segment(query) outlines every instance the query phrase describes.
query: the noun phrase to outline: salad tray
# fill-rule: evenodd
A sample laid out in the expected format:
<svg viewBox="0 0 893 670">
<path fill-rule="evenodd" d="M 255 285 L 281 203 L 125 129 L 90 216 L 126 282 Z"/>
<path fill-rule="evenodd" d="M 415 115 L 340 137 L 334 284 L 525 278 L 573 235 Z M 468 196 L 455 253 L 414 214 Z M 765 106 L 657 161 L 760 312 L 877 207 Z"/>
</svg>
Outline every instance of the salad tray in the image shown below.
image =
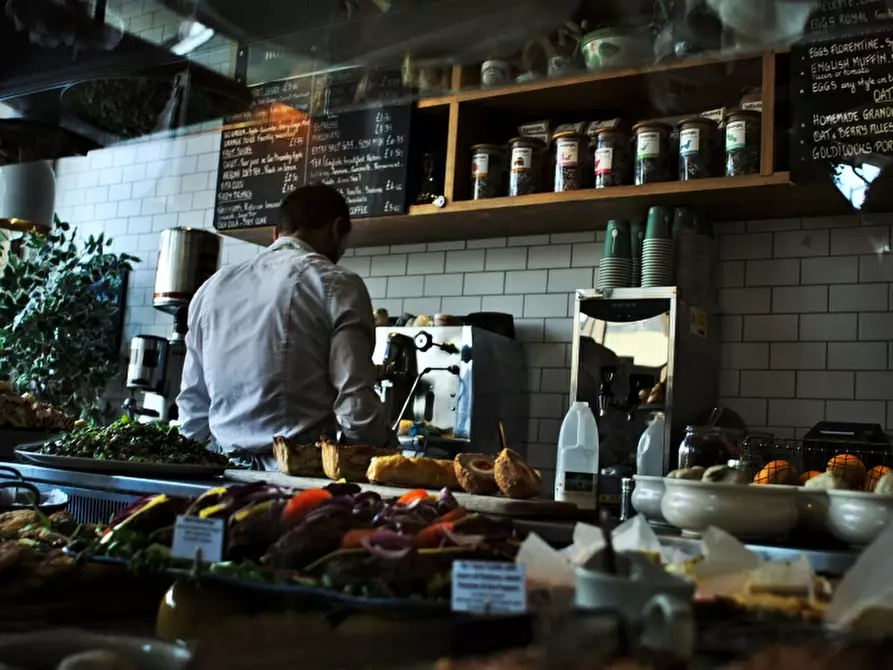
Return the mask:
<svg viewBox="0 0 893 670">
<path fill-rule="evenodd" d="M 92 473 L 130 475 L 140 477 L 150 477 L 181 479 L 204 479 L 222 476 L 228 466 L 222 465 L 173 464 L 147 462 L 109 460 L 38 453 L 18 448 L 15 452 L 19 458 L 36 465 L 67 470 L 73 470 Z"/>
</svg>

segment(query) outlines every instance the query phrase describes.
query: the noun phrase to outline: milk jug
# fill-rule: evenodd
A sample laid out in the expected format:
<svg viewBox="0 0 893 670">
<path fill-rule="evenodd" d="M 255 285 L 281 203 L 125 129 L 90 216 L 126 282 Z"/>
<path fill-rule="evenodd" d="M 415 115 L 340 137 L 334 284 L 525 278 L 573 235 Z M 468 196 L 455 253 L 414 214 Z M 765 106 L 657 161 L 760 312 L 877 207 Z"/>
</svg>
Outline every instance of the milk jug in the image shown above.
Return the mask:
<svg viewBox="0 0 893 670">
<path fill-rule="evenodd" d="M 560 431 L 557 452 L 557 460 L 555 482 L 555 500 L 573 503 L 582 509 L 595 509 L 597 502 L 597 481 L 599 442 L 598 430 L 595 418 L 587 403 L 578 401 L 572 404 L 563 421 Z"/>
</svg>

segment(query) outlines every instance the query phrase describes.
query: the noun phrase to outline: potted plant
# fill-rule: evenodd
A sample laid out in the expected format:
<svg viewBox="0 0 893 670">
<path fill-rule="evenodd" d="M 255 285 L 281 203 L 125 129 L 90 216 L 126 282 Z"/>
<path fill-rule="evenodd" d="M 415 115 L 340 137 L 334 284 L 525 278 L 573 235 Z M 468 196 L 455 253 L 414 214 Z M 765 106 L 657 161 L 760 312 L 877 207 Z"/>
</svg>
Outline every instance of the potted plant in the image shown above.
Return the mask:
<svg viewBox="0 0 893 670">
<path fill-rule="evenodd" d="M 101 396 L 107 384 L 119 370 L 119 348 L 127 273 L 138 258 L 110 252 L 111 238 L 90 236 L 79 245 L 75 243 L 76 231 L 56 218 L 55 227 L 47 233 L 31 233 L 24 241 L 25 254 L 21 257 L 11 254 L 0 272 L 0 379 L 8 380 L 19 393 L 27 392 L 75 417 L 95 421 L 101 417 Z"/>
</svg>

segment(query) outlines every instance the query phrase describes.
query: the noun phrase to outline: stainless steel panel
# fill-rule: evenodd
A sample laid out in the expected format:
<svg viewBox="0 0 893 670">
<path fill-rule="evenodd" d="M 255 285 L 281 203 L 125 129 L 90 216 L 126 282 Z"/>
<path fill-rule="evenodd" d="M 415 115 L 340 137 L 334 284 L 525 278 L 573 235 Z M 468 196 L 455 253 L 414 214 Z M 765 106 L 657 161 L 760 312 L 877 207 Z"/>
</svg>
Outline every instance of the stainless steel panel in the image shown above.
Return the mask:
<svg viewBox="0 0 893 670">
<path fill-rule="evenodd" d="M 638 441 L 651 413 L 656 410 L 664 411 L 666 419 L 664 470 L 674 467 L 676 453 L 686 425 L 696 422 L 716 404 L 719 361 L 718 317 L 682 301 L 674 286 L 648 289 L 578 290 L 574 316 L 570 398 L 589 402 L 596 414 L 602 439 L 600 461 L 602 467 L 625 461 L 635 454 Z M 641 406 L 636 389 L 660 381 L 662 373 L 666 376 L 665 399 L 661 407 Z M 616 368 L 615 380 L 611 385 L 616 405 L 603 416 L 599 416 L 599 392 L 604 368 Z"/>
<path fill-rule="evenodd" d="M 179 227 L 165 230 L 161 232 L 153 300 L 153 307 L 174 312 L 179 307 L 186 306 L 200 286 L 217 270 L 221 245 L 220 236 L 205 230 Z"/>
</svg>

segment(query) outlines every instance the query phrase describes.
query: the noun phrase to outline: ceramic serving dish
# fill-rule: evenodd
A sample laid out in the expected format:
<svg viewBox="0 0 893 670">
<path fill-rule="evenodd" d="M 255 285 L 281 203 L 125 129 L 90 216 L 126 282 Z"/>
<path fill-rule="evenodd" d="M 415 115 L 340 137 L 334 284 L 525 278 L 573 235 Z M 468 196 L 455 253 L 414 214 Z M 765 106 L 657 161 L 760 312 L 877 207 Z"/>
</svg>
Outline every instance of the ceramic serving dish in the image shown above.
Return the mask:
<svg viewBox="0 0 893 670">
<path fill-rule="evenodd" d="M 586 34 L 581 43 L 581 51 L 587 69 L 591 71 L 600 71 L 614 68 L 639 66 L 654 61 L 654 41 L 649 29 L 645 27 L 606 27 Z"/>
<path fill-rule="evenodd" d="M 861 491 L 828 490 L 828 505 L 826 527 L 833 536 L 842 541 L 855 545 L 865 545 L 871 543 L 881 532 L 893 518 L 893 496 Z"/>
<path fill-rule="evenodd" d="M 0 663 L 20 667 L 57 667 L 63 659 L 74 654 L 95 650 L 104 650 L 116 653 L 138 670 L 184 670 L 191 659 L 190 651 L 180 646 L 151 639 L 126 636 L 109 636 L 71 629 L 58 629 L 31 633 L 7 635 L 0 639 Z"/>
<path fill-rule="evenodd" d="M 647 520 L 664 521 L 661 509 L 661 501 L 665 493 L 664 478 L 657 476 L 634 475 L 635 485 L 631 498 L 632 504 L 636 512 L 644 516 Z"/>
<path fill-rule="evenodd" d="M 711 526 L 715 526 L 737 537 L 749 539 L 765 539 L 783 536 L 793 529 L 798 519 L 796 496 L 796 487 L 768 485 L 738 485 L 668 478 L 664 481 L 665 491 L 661 504 L 661 511 L 667 521 L 682 530 L 684 534 L 699 534 Z"/>
</svg>

